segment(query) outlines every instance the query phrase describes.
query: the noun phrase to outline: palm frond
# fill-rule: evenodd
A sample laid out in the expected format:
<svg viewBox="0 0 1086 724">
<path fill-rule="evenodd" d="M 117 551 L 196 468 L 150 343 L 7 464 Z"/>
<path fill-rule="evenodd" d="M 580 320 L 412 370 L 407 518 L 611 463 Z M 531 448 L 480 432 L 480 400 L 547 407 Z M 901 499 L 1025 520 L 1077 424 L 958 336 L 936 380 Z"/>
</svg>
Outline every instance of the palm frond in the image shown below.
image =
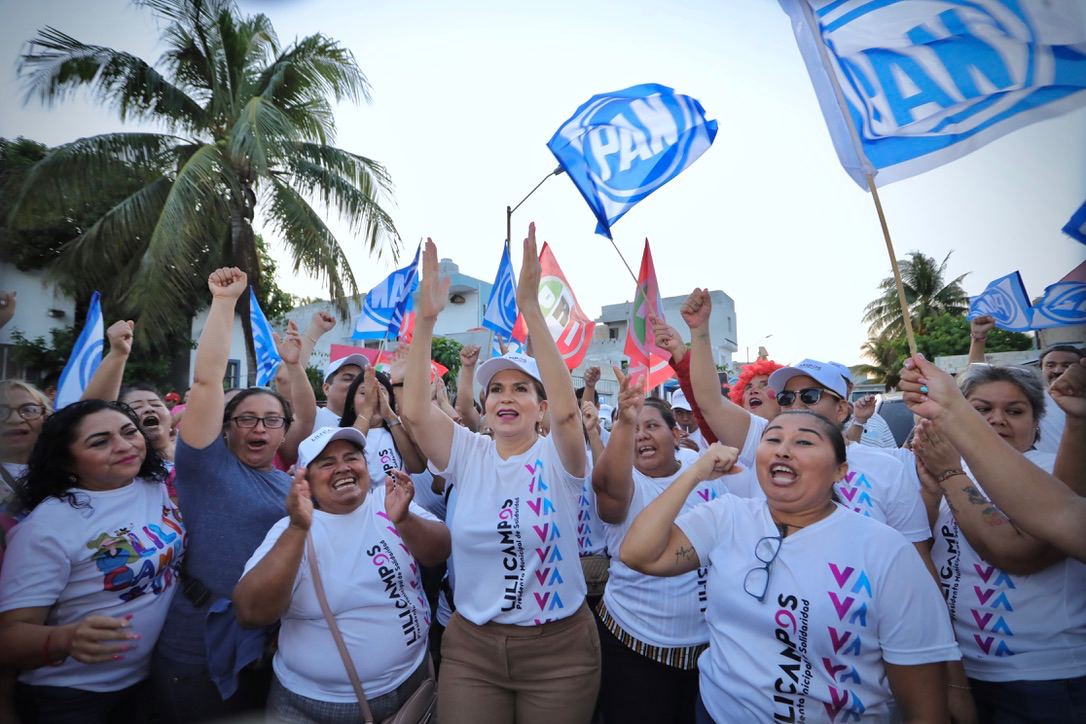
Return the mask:
<svg viewBox="0 0 1086 724">
<path fill-rule="evenodd" d="M 202 106 L 180 88 L 167 80 L 154 68 L 138 57 L 105 47 L 85 44 L 51 26 L 38 32 L 19 62 L 18 71 L 25 83 L 27 100 L 36 96 L 46 105 L 62 100 L 79 87 L 88 86 L 107 104 L 116 108 L 122 120 L 131 118 L 161 120 L 172 127 L 192 131 L 204 128 L 206 120 Z"/>
<path fill-rule="evenodd" d="M 271 167 L 270 159 L 280 156 L 282 144 L 295 139 L 298 134 L 296 128 L 289 118 L 283 114 L 281 110 L 261 96 L 256 96 L 249 101 L 230 130 L 228 138 L 228 150 L 231 158 L 244 161 L 255 176 L 267 175 Z"/>
</svg>

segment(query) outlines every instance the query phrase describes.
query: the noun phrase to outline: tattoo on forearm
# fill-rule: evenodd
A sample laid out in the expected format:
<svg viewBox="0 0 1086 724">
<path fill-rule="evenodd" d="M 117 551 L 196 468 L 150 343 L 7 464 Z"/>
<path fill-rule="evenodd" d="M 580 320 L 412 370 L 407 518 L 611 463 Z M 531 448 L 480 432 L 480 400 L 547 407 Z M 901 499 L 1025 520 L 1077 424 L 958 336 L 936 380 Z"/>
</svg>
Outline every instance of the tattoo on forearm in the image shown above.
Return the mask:
<svg viewBox="0 0 1086 724">
<path fill-rule="evenodd" d="M 970 503 L 974 505 L 983 506 L 981 513 L 982 518 L 988 525 L 993 527 L 1002 525 L 1008 521 L 1008 518 L 999 510 L 973 485 L 967 485 L 961 489 L 967 496 Z"/>
<path fill-rule="evenodd" d="M 676 551 L 675 556 L 677 560 L 689 560 L 693 559 L 696 560 L 696 550 L 692 547 L 685 547 L 680 545 Z"/>
</svg>

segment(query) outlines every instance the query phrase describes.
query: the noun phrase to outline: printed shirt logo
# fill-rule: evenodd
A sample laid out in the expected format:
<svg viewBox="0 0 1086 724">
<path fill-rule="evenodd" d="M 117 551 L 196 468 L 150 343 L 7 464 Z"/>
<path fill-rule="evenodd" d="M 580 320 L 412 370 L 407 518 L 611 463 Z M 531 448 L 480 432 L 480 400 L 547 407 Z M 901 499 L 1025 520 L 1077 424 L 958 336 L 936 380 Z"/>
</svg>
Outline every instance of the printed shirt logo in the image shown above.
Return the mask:
<svg viewBox="0 0 1086 724">
<path fill-rule="evenodd" d="M 169 589 L 178 578 L 181 559 L 184 553 L 186 536 L 179 511 L 173 506 L 163 506 L 160 524 L 151 523 L 136 529 L 135 525 L 101 533 L 86 543 L 85 547 L 93 551 L 91 557 L 99 571 L 103 573 L 103 590 L 119 593 L 118 599 L 127 603 L 147 593 L 158 595 Z"/>
<path fill-rule="evenodd" d="M 883 517 L 878 513 L 878 509 L 872 495 L 872 484 L 864 473 L 850 472 L 843 479 L 835 484 L 835 489 L 843 504 L 851 510 L 867 517 L 873 517 L 877 520 L 883 521 Z"/>
<path fill-rule="evenodd" d="M 827 634 L 833 655 L 822 657 L 821 663 L 825 672 L 833 683 L 827 687 L 827 700 L 823 705 L 831 722 L 861 721 L 866 707 L 855 691 L 863 683 L 856 664 L 860 660 L 864 650 L 863 635 L 868 634 L 868 604 L 872 598 L 872 585 L 865 570 L 849 566 L 843 566 L 832 562 L 828 564 L 834 586 L 826 593 L 832 605 L 838 620 L 835 624 L 827 626 Z"/>
<path fill-rule="evenodd" d="M 941 526 L 940 534 L 948 548 L 949 558 L 939 571 L 951 615 L 964 655 L 975 659 L 1014 656 L 1013 638 L 1015 634 L 1007 619 L 1014 611 L 1013 598 L 1017 587 L 1013 577 L 1004 571 L 981 560 L 976 561 L 970 566 L 964 565 L 959 549 L 960 531 L 957 522 L 951 519 L 950 525 Z M 966 645 L 975 642 L 976 648 Z"/>
<path fill-rule="evenodd" d="M 430 627 L 430 609 L 423 590 L 420 568 L 387 514 L 382 510 L 377 510 L 378 524 L 393 535 L 394 539 L 383 539 L 366 550 L 388 597 L 394 604 L 405 647 L 409 647 L 422 639 Z"/>
</svg>

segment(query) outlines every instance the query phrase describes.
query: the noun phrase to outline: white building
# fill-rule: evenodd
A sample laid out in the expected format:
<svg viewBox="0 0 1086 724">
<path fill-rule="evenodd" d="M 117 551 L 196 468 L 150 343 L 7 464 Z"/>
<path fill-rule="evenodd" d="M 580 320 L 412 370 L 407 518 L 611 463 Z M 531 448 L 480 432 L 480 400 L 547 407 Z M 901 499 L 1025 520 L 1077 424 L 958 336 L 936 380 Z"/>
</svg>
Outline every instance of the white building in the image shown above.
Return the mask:
<svg viewBox="0 0 1086 724">
<path fill-rule="evenodd" d="M 17 295 L 16 312 L 12 320 L 0 330 L 0 379 L 17 378 L 33 378 L 35 372 L 17 368 L 9 355 L 14 344 L 13 333 L 18 332 L 28 339 L 44 338 L 47 343 L 51 341 L 50 332 L 54 329 L 70 326 L 75 322 L 75 301 L 65 293 L 40 270 L 22 271 L 7 262 L 0 262 L 0 290 L 15 291 Z"/>
</svg>

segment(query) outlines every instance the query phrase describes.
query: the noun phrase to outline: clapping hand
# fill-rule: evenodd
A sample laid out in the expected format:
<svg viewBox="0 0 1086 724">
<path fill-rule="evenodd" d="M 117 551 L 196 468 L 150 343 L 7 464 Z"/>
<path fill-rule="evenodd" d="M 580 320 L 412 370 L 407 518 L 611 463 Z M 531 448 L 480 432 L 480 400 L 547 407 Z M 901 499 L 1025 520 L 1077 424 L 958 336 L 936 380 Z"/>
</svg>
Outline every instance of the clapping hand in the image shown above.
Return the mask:
<svg viewBox="0 0 1086 724">
<path fill-rule="evenodd" d="M 293 474 L 291 485 L 286 502 L 287 511 L 290 521 L 289 525 L 297 530 L 308 531 L 312 523 L 313 505 L 309 484 L 306 475 L 306 468 L 302 466 L 297 466 Z"/>
<path fill-rule="evenodd" d="M 636 426 L 639 414 L 644 404 L 644 391 L 641 386 L 639 377 L 635 375 L 628 376 L 623 374 L 620 368 L 612 367 L 620 386 L 618 401 L 618 411 L 616 420 L 631 426 Z"/>
<path fill-rule="evenodd" d="M 409 507 L 414 495 L 413 481 L 410 475 L 400 470 L 390 470 L 386 479 L 385 502 L 386 513 L 394 525 L 400 525 L 409 515 Z"/>
</svg>

